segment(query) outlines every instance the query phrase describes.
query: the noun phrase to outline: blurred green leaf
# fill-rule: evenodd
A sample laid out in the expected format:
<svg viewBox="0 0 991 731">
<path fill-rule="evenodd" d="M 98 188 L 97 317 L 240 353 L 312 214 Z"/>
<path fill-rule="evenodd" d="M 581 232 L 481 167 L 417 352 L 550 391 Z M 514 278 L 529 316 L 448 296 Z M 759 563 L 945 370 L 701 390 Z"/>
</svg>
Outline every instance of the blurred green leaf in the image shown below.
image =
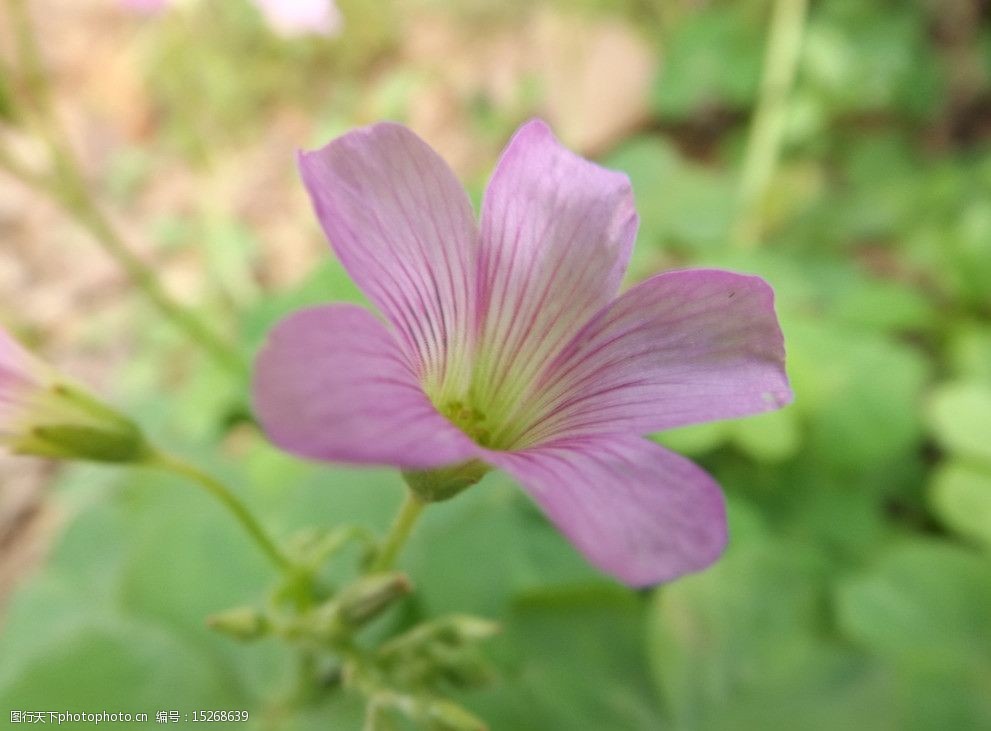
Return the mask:
<svg viewBox="0 0 991 731">
<path fill-rule="evenodd" d="M 986 547 L 991 548 L 991 468 L 981 469 L 954 461 L 940 467 L 933 476 L 931 499 L 936 512 L 947 526 L 966 537 L 983 542 Z"/>
<path fill-rule="evenodd" d="M 155 627 L 134 622 L 118 616 L 108 615 L 85 622 L 51 640 L 48 646 L 29 659 L 21 658 L 16 674 L 0 685 L 0 702 L 4 708 L 47 711 L 96 712 L 103 710 L 110 712 L 147 713 L 153 719 L 156 711 L 174 709 L 184 711 L 206 708 L 244 708 L 246 700 L 225 682 L 195 645 L 185 643 Z M 45 626 L 22 627 L 18 631 L 46 632 Z M 92 723 L 62 724 L 69 728 L 90 728 Z M 78 595 L 73 606 L 78 611 L 84 599 Z"/>
<path fill-rule="evenodd" d="M 838 620 L 842 629 L 866 647 L 885 657 L 920 665 L 957 668 L 973 667 L 975 663 L 991 671 L 991 636 L 987 632 L 987 620 L 991 613 L 991 574 L 986 560 L 967 550 L 938 542 L 916 541 L 904 543 L 888 552 L 868 571 L 843 583 L 837 597 Z"/>
<path fill-rule="evenodd" d="M 800 426 L 797 422 L 795 409 L 786 408 L 732 422 L 731 438 L 734 444 L 757 462 L 772 463 L 780 462 L 793 456 L 799 448 L 801 440 Z"/>
<path fill-rule="evenodd" d="M 931 396 L 928 415 L 931 428 L 942 446 L 954 453 L 962 456 L 983 460 L 991 466 L 991 397 L 991 385 L 980 382 L 955 382 L 941 385 Z"/>
<path fill-rule="evenodd" d="M 841 294 L 837 293 L 834 310 L 837 319 L 856 326 L 884 332 L 926 329 L 935 322 L 935 309 L 927 299 L 914 289 L 893 282 L 866 279 L 852 279 L 852 286 Z"/>
<path fill-rule="evenodd" d="M 710 452 L 723 444 L 729 437 L 733 430 L 732 424 L 724 421 L 719 421 L 683 427 L 669 430 L 654 435 L 656 441 L 674 451 L 691 456 L 697 456 Z"/>
<path fill-rule="evenodd" d="M 991 573 L 986 560 L 961 548 L 936 542 L 918 540 L 900 545 L 881 557 L 872 569 L 843 583 L 837 597 L 837 617 L 840 626 L 850 637 L 881 660 L 897 682 L 902 728 L 923 731 L 947 727 L 977 731 L 991 725 L 991 636 L 987 631 L 987 619 L 991 614 Z"/>
<path fill-rule="evenodd" d="M 991 384 L 991 327 L 972 322 L 962 321 L 950 332 L 950 339 L 947 345 L 948 357 L 955 376 L 965 380 L 981 381 Z"/>
<path fill-rule="evenodd" d="M 657 589 L 651 611 L 647 647 L 658 686 L 676 728 L 704 730 L 787 728 L 805 730 L 867 726 L 883 729 L 887 701 L 876 673 L 858 656 L 825 640 L 826 563 L 810 547 L 772 537 L 764 531 L 737 530 L 736 525 L 753 523 L 739 505 L 730 504 L 731 543 L 725 556 L 709 570 Z"/>
<path fill-rule="evenodd" d="M 500 643 L 507 679 L 484 693 L 476 693 L 466 699 L 466 705 L 496 728 L 518 731 L 570 731 L 574 729 L 608 729 L 618 731 L 653 731 L 663 726 L 651 689 L 642 650 L 644 604 L 640 597 L 617 587 L 536 590 L 519 597 L 507 622 L 505 640 Z"/>
<path fill-rule="evenodd" d="M 811 16 L 804 47 L 804 58 L 801 79 L 826 100 L 828 107 L 836 113 L 890 109 L 913 117 L 921 117 L 931 112 L 942 99 L 943 83 L 932 45 L 928 43 L 928 19 L 923 4 L 900 6 L 897 13 L 886 3 L 863 3 L 856 0 L 831 0 L 818 5 Z"/>
<path fill-rule="evenodd" d="M 516 595 L 539 587 L 606 582 L 546 520 L 514 484 L 497 472 L 455 498 L 432 506 L 425 514 L 401 562 L 415 578 L 418 598 L 429 615 L 460 611 L 496 619 L 505 615 Z"/>
<path fill-rule="evenodd" d="M 350 302 L 366 305 L 367 301 L 340 263 L 328 253 L 326 260 L 322 263 L 303 281 L 295 288 L 263 299 L 249 309 L 242 319 L 242 339 L 255 348 L 260 345 L 267 333 L 280 319 L 297 310 L 305 307 L 325 305 L 337 302 Z"/>
<path fill-rule="evenodd" d="M 737 108 L 749 106 L 755 95 L 759 79 L 763 54 L 763 39 L 766 20 L 763 3 L 739 2 L 731 5 L 703 6 L 687 14 L 666 33 L 662 49 L 662 70 L 655 84 L 652 103 L 659 116 L 684 119 L 722 107 Z"/>
<path fill-rule="evenodd" d="M 926 362 L 917 352 L 890 339 L 810 322 L 795 322 L 785 331 L 789 349 L 790 371 L 796 394 L 795 407 L 810 420 L 810 439 L 813 450 L 828 463 L 840 468 L 860 469 L 904 457 L 921 437 L 921 422 L 917 407 L 928 370 Z"/>
<path fill-rule="evenodd" d="M 608 166 L 625 171 L 631 179 L 641 220 L 638 246 L 634 251 L 631 274 L 635 279 L 651 273 L 657 268 L 653 260 L 670 247 L 692 250 L 718 247 L 725 242 L 734 211 L 735 185 L 730 176 L 685 160 L 667 141 L 656 137 L 639 137 L 626 143 L 605 161 Z"/>
</svg>

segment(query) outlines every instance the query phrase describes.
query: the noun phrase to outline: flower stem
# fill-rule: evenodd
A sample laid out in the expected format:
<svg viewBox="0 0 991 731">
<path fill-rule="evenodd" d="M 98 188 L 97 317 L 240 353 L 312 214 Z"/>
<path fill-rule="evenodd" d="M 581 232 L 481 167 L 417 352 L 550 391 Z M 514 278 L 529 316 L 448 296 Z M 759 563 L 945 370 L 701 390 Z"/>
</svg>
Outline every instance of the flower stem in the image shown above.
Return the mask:
<svg viewBox="0 0 991 731">
<path fill-rule="evenodd" d="M 30 20 L 25 0 L 7 0 L 8 12 L 14 32 L 19 59 L 32 119 L 49 150 L 53 166 L 52 175 L 40 176 L 26 169 L 6 151 L 0 149 L 0 168 L 29 186 L 48 195 L 83 226 L 124 271 L 132 282 L 166 318 L 204 348 L 214 361 L 239 378 L 247 375 L 243 358 L 233 346 L 226 342 L 192 312 L 174 299 L 162 288 L 155 273 L 130 250 L 95 200 L 80 166 L 68 145 L 52 100 L 51 86 Z"/>
<path fill-rule="evenodd" d="M 66 210 L 70 212 L 94 237 L 121 267 L 134 285 L 140 289 L 157 309 L 176 326 L 202 346 L 215 362 L 234 375 L 246 378 L 246 366 L 240 354 L 230 345 L 225 342 L 199 318 L 165 292 L 154 273 L 126 246 L 88 192 L 78 174 L 78 169 L 66 178 L 58 199 Z M 72 166 L 59 166 L 67 169 Z"/>
<path fill-rule="evenodd" d="M 387 571 L 391 569 L 399 553 L 409 536 L 415 523 L 426 504 L 417 498 L 411 490 L 407 490 L 405 499 L 370 569 L 371 574 Z"/>
<path fill-rule="evenodd" d="M 229 488 L 199 468 L 177 457 L 154 450 L 146 461 L 147 465 L 166 470 L 195 482 L 222 503 L 242 526 L 262 550 L 280 570 L 288 574 L 294 572 L 294 565 L 277 546 L 246 507 Z"/>
<path fill-rule="evenodd" d="M 787 102 L 796 74 L 808 4 L 808 0 L 775 0 L 757 105 L 746 146 L 740 182 L 738 210 L 733 233 L 734 244 L 740 248 L 749 249 L 756 247 L 762 234 L 761 208 L 766 190 L 778 162 L 786 122 Z"/>
</svg>

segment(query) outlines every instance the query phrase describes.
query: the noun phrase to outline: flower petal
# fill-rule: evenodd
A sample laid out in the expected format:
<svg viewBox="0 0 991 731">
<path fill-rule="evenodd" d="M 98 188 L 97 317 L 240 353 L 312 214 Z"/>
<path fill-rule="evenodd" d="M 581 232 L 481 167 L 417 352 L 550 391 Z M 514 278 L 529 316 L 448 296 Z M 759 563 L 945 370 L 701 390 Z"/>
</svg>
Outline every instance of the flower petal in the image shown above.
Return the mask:
<svg viewBox="0 0 991 731">
<path fill-rule="evenodd" d="M 255 411 L 271 442 L 287 451 L 309 458 L 367 464 L 385 464 L 420 469 L 456 463 L 474 457 L 478 450 L 466 436 L 436 411 L 422 390 L 409 363 L 390 332 L 370 312 L 352 305 L 336 305 L 300 310 L 275 326 L 257 360 L 253 388 Z"/>
<path fill-rule="evenodd" d="M 637 432 L 646 433 L 698 422 L 737 417 L 780 408 L 793 400 L 784 367 L 783 337 L 774 311 L 773 291 L 762 278 L 715 270 L 685 270 L 656 275 L 631 289 L 589 322 L 540 377 L 534 391 L 539 395 L 528 405 L 527 430 L 518 442 L 532 444 L 576 434 Z"/>
<path fill-rule="evenodd" d="M 719 557 L 728 538 L 722 493 L 710 476 L 688 460 L 640 437 L 606 436 L 567 440 L 514 453 L 490 453 L 486 458 L 512 474 L 549 517 L 593 565 L 626 583 L 637 587 L 658 583 L 707 567 Z"/>
<path fill-rule="evenodd" d="M 380 123 L 348 133 L 319 150 L 299 155 L 300 169 L 320 221 L 341 262 L 369 298 L 380 308 L 396 329 L 407 353 L 414 357 L 421 380 L 443 382 L 448 370 L 456 369 L 467 377 L 468 342 L 474 320 L 474 294 L 477 253 L 477 231 L 467 194 L 443 160 L 423 141 L 400 124 Z"/>
<path fill-rule="evenodd" d="M 535 120 L 521 126 L 507 147 L 486 191 L 483 205 L 479 284 L 482 313 L 480 350 L 475 385 L 488 394 L 481 401 L 507 403 L 517 400 L 542 368 L 594 313 L 610 301 L 615 295 L 629 259 L 638 221 L 628 177 L 588 162 L 560 146 L 545 123 Z"/>
<path fill-rule="evenodd" d="M 255 0 L 256 5 L 273 31 L 286 37 L 300 36 L 309 34 L 334 35 L 340 32 L 343 21 L 340 10 L 333 0 Z"/>
</svg>

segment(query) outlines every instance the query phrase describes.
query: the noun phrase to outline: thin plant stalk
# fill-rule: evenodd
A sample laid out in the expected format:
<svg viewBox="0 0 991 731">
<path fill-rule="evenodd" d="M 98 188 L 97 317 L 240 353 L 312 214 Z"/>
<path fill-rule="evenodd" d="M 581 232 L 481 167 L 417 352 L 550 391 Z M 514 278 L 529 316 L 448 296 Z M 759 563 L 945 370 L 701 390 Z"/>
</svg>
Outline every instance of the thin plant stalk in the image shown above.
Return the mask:
<svg viewBox="0 0 991 731">
<path fill-rule="evenodd" d="M 743 249 L 752 249 L 757 246 L 763 233 L 762 209 L 767 189 L 778 163 L 785 129 L 788 99 L 796 75 L 809 0 L 775 0 L 757 105 L 745 149 L 739 191 L 738 210 L 733 232 L 734 245 Z"/>
<path fill-rule="evenodd" d="M 218 480 L 194 465 L 172 455 L 156 451 L 149 458 L 146 464 L 172 473 L 193 481 L 222 503 L 242 526 L 260 548 L 279 570 L 287 574 L 292 574 L 295 570 L 293 562 L 287 557 L 270 537 L 249 510 L 231 490 Z"/>
<path fill-rule="evenodd" d="M 7 151 L 0 149 L 0 168 L 36 190 L 48 195 L 83 226 L 124 271 L 130 280 L 166 318 L 204 348 L 211 358 L 225 369 L 240 378 L 246 377 L 246 366 L 241 354 L 188 308 L 182 305 L 164 290 L 154 272 L 130 249 L 92 195 L 80 165 L 68 145 L 52 100 L 51 87 L 29 17 L 25 0 L 6 0 L 29 105 L 30 119 L 37 127 L 49 150 L 54 172 L 48 176 L 36 175 L 16 161 Z"/>
<path fill-rule="evenodd" d="M 407 490 L 405 499 L 369 571 L 375 573 L 387 571 L 392 568 L 399 553 L 409 537 L 414 526 L 426 504 L 418 499 L 412 490 Z"/>
</svg>

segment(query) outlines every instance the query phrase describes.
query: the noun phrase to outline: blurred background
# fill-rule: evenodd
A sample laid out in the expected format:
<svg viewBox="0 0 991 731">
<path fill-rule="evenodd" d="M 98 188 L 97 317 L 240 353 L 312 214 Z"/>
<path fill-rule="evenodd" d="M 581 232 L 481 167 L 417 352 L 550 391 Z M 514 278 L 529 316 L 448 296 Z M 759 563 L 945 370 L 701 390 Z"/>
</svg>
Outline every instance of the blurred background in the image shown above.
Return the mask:
<svg viewBox="0 0 991 731">
<path fill-rule="evenodd" d="M 278 317 L 308 303 L 362 298 L 329 253 L 295 172 L 294 152 L 383 117 L 406 122 L 449 161 L 478 201 L 499 151 L 520 121 L 543 116 L 567 145 L 631 176 L 642 223 L 628 282 L 671 267 L 715 266 L 762 274 L 776 290 L 796 399 L 791 407 L 761 417 L 679 430 L 656 437 L 716 474 L 730 501 L 731 546 L 710 570 L 649 592 L 626 591 L 589 568 L 503 475 L 492 474 L 473 490 L 428 510 L 401 563 L 418 584 L 407 617 L 462 610 L 497 619 L 504 630 L 489 646 L 499 679 L 457 699 L 499 730 L 972 730 L 991 728 L 991 8 L 980 0 L 618 0 L 537 1 L 339 0 L 334 22 L 313 32 L 281 27 L 248 0 L 153 2 L 30 0 L 58 110 L 93 194 L 128 245 L 152 266 L 164 287 L 250 355 Z M 240 645 L 207 630 L 205 615 L 258 599 L 273 576 L 217 505 L 178 480 L 137 470 L 55 465 L 3 456 L 0 465 L 0 711 L 247 709 L 254 728 L 360 729 L 361 703 L 338 692 L 319 704 L 295 708 L 280 700 L 291 679 L 290 658 L 275 644 Z M 395 472 L 312 466 L 280 454 L 237 419 L 244 385 L 209 360 L 151 308 L 86 229 L 43 194 L 0 169 L 0 322 L 49 359 L 134 415 L 155 438 L 227 478 L 279 537 L 309 525 L 355 522 L 382 530 L 402 497 Z M 45 166 L 44 149 L 16 120 L 16 85 L 0 79 L 0 142 L 29 168 Z M 12 59 L 13 28 L 0 14 L 0 52 Z"/>
</svg>

